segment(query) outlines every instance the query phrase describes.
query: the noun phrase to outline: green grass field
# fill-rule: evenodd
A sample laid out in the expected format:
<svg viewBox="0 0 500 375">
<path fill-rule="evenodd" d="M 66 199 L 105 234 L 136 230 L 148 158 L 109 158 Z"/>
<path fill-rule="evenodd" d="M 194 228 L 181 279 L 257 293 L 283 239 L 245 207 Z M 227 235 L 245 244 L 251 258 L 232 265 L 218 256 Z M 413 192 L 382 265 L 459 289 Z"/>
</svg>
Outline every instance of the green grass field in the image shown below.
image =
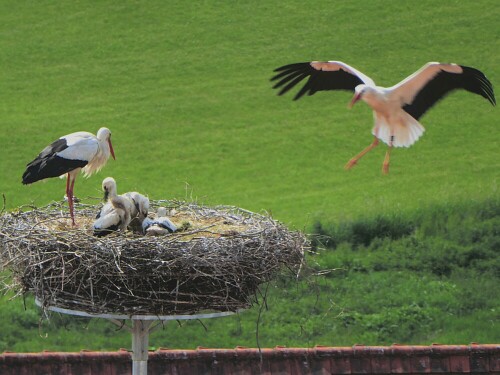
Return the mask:
<svg viewBox="0 0 500 375">
<path fill-rule="evenodd" d="M 194 199 L 202 203 L 235 205 L 254 211 L 266 210 L 289 226 L 310 231 L 318 220 L 326 226 L 384 215 L 408 215 L 427 207 L 478 203 L 499 198 L 499 111 L 479 96 L 456 91 L 420 119 L 427 132 L 412 148 L 393 150 L 390 175 L 380 174 L 385 147 L 372 151 L 352 171 L 344 171 L 343 164 L 371 142 L 372 113 L 363 102 L 350 110 L 346 108 L 351 96 L 348 92 L 320 93 L 293 103 L 292 95 L 277 97 L 269 81 L 274 68 L 288 63 L 313 60 L 342 60 L 361 70 L 383 86 L 392 86 L 429 61 L 453 62 L 481 69 L 498 88 L 500 39 L 500 5 L 496 0 L 464 1 L 373 1 L 360 3 L 345 1 L 228 2 L 126 1 L 35 2 L 0 0 L 0 144 L 0 193 L 5 195 L 7 210 L 30 202 L 39 205 L 63 198 L 65 182 L 55 178 L 24 187 L 20 180 L 25 167 L 47 144 L 62 135 L 81 130 L 96 132 L 101 125 L 111 128 L 116 155 L 98 175 L 77 180 L 75 193 L 78 197 L 99 196 L 102 178 L 113 175 L 120 191 L 139 190 L 154 199 Z M 226 330 L 207 344 L 251 343 L 255 333 L 240 328 L 256 322 L 254 310 L 240 317 L 247 325 L 229 319 Z M 349 344 L 348 339 L 317 339 L 314 328 L 283 318 L 281 329 L 299 333 L 290 345 Z M 71 344 L 72 331 L 58 345 L 52 342 L 44 347 L 90 347 L 95 340 L 81 338 Z M 4 347 L 31 351 L 44 343 L 31 346 L 27 337 L 22 343 Z M 37 309 L 21 313 L 21 301 L 4 303 L 19 309 L 16 314 L 38 314 Z M 411 342 L 427 342 L 431 338 L 415 335 Z M 474 337 L 461 337 L 457 326 L 457 341 L 474 341 Z M 28 323 L 28 330 L 36 337 L 39 329 Z M 306 314 L 324 315 L 323 306 Z M 465 317 L 472 328 L 476 319 L 473 315 Z M 102 332 L 102 321 L 89 324 Z M 263 343 L 270 346 L 283 343 L 272 339 Z M 116 343 L 106 343 L 102 348 L 116 348 Z M 196 334 L 193 342 L 178 344 L 197 346 Z"/>
</svg>

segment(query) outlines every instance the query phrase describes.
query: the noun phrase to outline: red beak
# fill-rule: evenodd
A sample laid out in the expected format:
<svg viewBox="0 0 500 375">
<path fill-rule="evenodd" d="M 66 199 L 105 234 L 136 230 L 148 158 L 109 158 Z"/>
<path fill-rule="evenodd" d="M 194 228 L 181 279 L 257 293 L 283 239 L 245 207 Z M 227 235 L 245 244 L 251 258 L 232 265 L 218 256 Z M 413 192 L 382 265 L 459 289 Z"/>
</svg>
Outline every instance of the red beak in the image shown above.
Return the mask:
<svg viewBox="0 0 500 375">
<path fill-rule="evenodd" d="M 109 138 L 108 142 L 110 150 L 110 152 L 114 160 L 116 160 L 114 152 L 111 141 Z"/>
<path fill-rule="evenodd" d="M 361 96 L 361 94 L 355 94 L 348 106 L 348 108 L 352 108 L 355 103 L 360 100 Z"/>
</svg>

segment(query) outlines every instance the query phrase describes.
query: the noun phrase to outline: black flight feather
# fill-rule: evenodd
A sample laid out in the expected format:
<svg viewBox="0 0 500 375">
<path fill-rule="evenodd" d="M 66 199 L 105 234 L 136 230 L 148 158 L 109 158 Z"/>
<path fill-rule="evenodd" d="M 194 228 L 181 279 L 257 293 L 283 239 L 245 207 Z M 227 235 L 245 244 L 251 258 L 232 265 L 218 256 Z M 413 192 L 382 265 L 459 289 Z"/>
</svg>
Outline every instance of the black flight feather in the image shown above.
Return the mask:
<svg viewBox="0 0 500 375">
<path fill-rule="evenodd" d="M 279 80 L 272 88 L 279 88 L 285 86 L 279 91 L 278 95 L 283 95 L 305 78 L 310 77 L 305 84 L 294 97 L 294 100 L 297 100 L 306 94 L 312 95 L 319 91 L 336 90 L 346 90 L 353 91 L 357 85 L 364 83 L 359 77 L 348 72 L 342 69 L 331 71 L 318 70 L 311 66 L 311 63 L 308 62 L 304 63 L 298 63 L 286 65 L 273 70 L 279 73 L 271 78 L 271 81 Z"/>
<path fill-rule="evenodd" d="M 417 120 L 436 103 L 450 92 L 457 89 L 463 89 L 476 94 L 480 95 L 488 100 L 492 105 L 496 105 L 496 101 L 491 83 L 481 71 L 471 67 L 461 66 L 463 73 L 454 73 L 443 71 L 439 72 L 433 79 L 429 81 L 415 97 L 412 102 L 403 106 L 403 110 L 405 111 Z"/>
</svg>

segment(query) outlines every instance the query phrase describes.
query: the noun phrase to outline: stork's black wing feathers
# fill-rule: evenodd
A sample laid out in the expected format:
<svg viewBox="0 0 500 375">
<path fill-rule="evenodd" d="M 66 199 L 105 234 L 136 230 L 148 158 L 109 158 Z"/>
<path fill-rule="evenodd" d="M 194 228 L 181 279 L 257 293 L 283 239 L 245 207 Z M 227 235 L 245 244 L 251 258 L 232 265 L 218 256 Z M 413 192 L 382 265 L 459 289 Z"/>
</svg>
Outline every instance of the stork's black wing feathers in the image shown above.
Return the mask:
<svg viewBox="0 0 500 375">
<path fill-rule="evenodd" d="M 75 160 L 62 158 L 56 155 L 52 155 L 43 159 L 36 159 L 28 165 L 22 177 L 22 184 L 30 184 L 46 178 L 58 177 L 72 171 L 77 168 L 84 168 L 89 162 L 85 160 Z"/>
<path fill-rule="evenodd" d="M 286 65 L 275 69 L 276 75 L 271 78 L 271 81 L 279 80 L 272 88 L 282 88 L 277 95 L 283 95 L 305 78 L 310 77 L 305 84 L 295 96 L 294 101 L 300 98 L 305 94 L 312 95 L 318 91 L 335 90 L 348 90 L 353 91 L 357 85 L 364 83 L 360 78 L 341 69 L 328 71 L 318 70 L 312 67 L 310 62 L 305 62 Z"/>
<path fill-rule="evenodd" d="M 79 160 L 65 159 L 58 156 L 57 153 L 62 151 L 68 147 L 65 138 L 61 138 L 44 148 L 34 160 L 27 164 L 27 168 L 22 177 L 22 184 L 29 184 L 50 177 L 57 177 L 71 171 L 76 168 L 83 168 L 89 161 Z"/>
<path fill-rule="evenodd" d="M 488 100 L 492 105 L 496 105 L 496 100 L 494 94 L 493 87 L 491 83 L 481 71 L 471 67 L 461 66 L 463 73 L 453 73 L 442 71 L 435 76 L 432 80 L 428 82 L 414 98 L 412 103 L 404 105 L 403 109 L 409 114 L 417 120 L 437 102 L 450 92 L 456 89 L 464 89 L 470 92 L 480 95 Z"/>
<path fill-rule="evenodd" d="M 67 142 L 65 138 L 59 138 L 41 151 L 35 160 L 37 159 L 41 159 L 49 157 L 54 154 L 58 152 L 60 152 L 64 150 L 68 147 Z"/>
</svg>

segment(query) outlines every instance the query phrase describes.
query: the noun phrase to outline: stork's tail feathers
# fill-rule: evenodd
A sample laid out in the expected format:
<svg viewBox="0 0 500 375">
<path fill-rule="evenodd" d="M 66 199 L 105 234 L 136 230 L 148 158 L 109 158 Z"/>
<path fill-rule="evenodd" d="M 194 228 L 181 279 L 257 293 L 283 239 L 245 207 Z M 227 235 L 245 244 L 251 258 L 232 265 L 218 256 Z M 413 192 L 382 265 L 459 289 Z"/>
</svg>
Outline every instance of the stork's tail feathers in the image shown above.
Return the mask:
<svg viewBox="0 0 500 375">
<path fill-rule="evenodd" d="M 390 126 L 381 118 L 375 118 L 375 125 L 372 131 L 373 135 L 388 145 L 394 147 L 409 147 L 415 143 L 424 133 L 425 129 L 419 122 L 409 115 L 403 112 L 400 121 L 394 122 L 394 125 Z"/>
</svg>

